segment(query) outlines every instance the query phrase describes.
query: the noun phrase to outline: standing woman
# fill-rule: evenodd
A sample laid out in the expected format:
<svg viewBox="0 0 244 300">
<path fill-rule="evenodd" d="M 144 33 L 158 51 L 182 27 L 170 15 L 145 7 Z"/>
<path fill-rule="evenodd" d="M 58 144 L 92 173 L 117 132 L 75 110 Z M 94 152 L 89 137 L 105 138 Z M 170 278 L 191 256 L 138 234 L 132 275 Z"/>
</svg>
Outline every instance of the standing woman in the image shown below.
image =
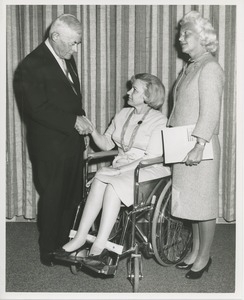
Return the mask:
<svg viewBox="0 0 244 300">
<path fill-rule="evenodd" d="M 182 52 L 186 53 L 191 57 L 183 69 L 176 82 L 174 89 L 174 106 L 167 125 L 174 127 L 193 124 L 196 124 L 192 134 L 196 139 L 196 143 L 194 147 L 188 154 L 184 163 L 178 163 L 173 165 L 172 213 L 175 217 L 191 220 L 193 229 L 193 245 L 192 250 L 182 263 L 176 264 L 176 268 L 180 269 L 189 270 L 185 277 L 189 279 L 197 279 L 201 277 L 204 272 L 208 270 L 212 262 L 210 255 L 211 246 L 213 240 L 218 212 L 220 147 L 218 138 L 220 118 L 221 104 L 224 82 L 224 73 L 221 67 L 213 56 L 217 48 L 218 43 L 216 38 L 216 34 L 210 22 L 195 11 L 191 11 L 184 16 L 180 22 L 181 27 L 179 40 L 182 48 Z M 212 139 L 214 160 L 202 160 L 203 153 L 205 146 Z"/>
</svg>

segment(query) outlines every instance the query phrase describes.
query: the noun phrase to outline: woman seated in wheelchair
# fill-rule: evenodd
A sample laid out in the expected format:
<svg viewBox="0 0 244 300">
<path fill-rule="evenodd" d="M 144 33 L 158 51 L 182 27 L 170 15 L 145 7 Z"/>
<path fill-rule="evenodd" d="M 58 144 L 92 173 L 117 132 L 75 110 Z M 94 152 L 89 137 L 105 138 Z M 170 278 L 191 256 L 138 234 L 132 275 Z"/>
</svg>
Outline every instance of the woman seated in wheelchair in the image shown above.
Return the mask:
<svg viewBox="0 0 244 300">
<path fill-rule="evenodd" d="M 120 210 L 121 202 L 128 207 L 133 204 L 133 198 L 134 170 L 142 159 L 147 159 L 162 156 L 163 152 L 162 146 L 161 131 L 166 125 L 167 119 L 159 110 L 164 103 L 165 91 L 163 84 L 157 77 L 146 73 L 134 75 L 131 79 L 132 87 L 128 92 L 128 103 L 130 107 L 124 108 L 118 113 L 117 113 L 104 134 L 98 133 L 94 126 L 91 134 L 94 141 L 98 147 L 105 151 L 113 149 L 117 144 L 118 150 L 118 154 L 112 162 L 112 166 L 101 168 L 95 175 L 84 209 L 79 226 L 78 230 L 74 238 L 55 252 L 55 256 L 66 257 L 79 252 L 85 244 L 88 233 L 102 208 L 101 219 L 97 236 L 89 252 L 89 254 L 84 260 L 84 264 L 90 266 L 101 269 L 105 264 L 103 258 L 108 255 L 108 251 L 105 247 Z M 170 175 L 170 168 L 162 165 L 155 165 L 141 170 L 140 173 L 139 181 L 146 181 Z"/>
</svg>

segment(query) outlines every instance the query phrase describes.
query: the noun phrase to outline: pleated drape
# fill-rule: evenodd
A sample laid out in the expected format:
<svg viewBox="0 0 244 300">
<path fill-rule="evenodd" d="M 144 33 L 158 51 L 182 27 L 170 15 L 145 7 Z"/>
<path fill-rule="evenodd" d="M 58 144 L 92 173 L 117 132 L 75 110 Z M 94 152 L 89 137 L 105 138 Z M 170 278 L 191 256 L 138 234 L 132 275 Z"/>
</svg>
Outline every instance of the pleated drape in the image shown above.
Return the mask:
<svg viewBox="0 0 244 300">
<path fill-rule="evenodd" d="M 32 181 L 32 170 L 25 138 L 25 127 L 21 119 L 21 109 L 17 107 L 13 91 L 13 80 L 14 72 L 19 62 L 43 40 L 47 29 L 54 18 L 63 13 L 71 13 L 81 20 L 83 27 L 83 38 L 76 59 L 83 97 L 83 106 L 88 116 L 100 132 L 104 132 L 113 115 L 124 106 L 127 89 L 127 82 L 133 74 L 144 72 L 152 73 L 162 79 L 166 89 L 167 100 L 162 110 L 166 115 L 170 106 L 172 88 L 176 78 L 183 65 L 182 59 L 178 56 L 176 39 L 177 35 L 177 25 L 183 14 L 193 9 L 199 11 L 213 22 L 219 38 L 220 48 L 217 54 L 217 59 L 226 72 L 226 81 L 222 107 L 220 137 L 222 151 L 220 180 L 219 203 L 219 216 L 229 221 L 235 220 L 235 209 L 236 197 L 235 190 L 236 156 L 236 63 L 235 56 L 236 34 L 236 6 L 225 5 L 100 5 L 10 5 L 6 7 L 7 35 L 7 102 L 6 121 L 7 139 L 6 143 L 7 157 L 7 174 L 6 178 L 7 194 L 6 217 L 23 216 L 27 218 L 36 218 L 36 204 L 39 198 Z"/>
</svg>

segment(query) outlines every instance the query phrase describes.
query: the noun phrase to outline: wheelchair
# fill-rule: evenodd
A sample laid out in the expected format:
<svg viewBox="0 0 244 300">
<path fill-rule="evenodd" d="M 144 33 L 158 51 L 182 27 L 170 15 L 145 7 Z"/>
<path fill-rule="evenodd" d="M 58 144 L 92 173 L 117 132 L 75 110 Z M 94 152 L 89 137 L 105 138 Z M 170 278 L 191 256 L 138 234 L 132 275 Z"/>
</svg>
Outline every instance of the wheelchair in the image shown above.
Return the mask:
<svg viewBox="0 0 244 300">
<path fill-rule="evenodd" d="M 134 171 L 134 204 L 129 207 L 125 207 L 122 203 L 120 211 L 107 243 L 106 248 L 115 255 L 109 258 L 107 264 L 100 270 L 90 267 L 92 271 L 102 274 L 104 276 L 115 276 L 120 260 L 127 258 L 127 277 L 131 283 L 133 292 L 139 292 L 139 282 L 143 277 L 142 258 L 154 258 L 156 262 L 165 267 L 174 265 L 181 261 L 186 255 L 190 249 L 192 244 L 192 233 L 191 224 L 185 220 L 174 218 L 171 214 L 171 176 L 139 183 L 139 174 L 142 169 L 154 165 L 163 163 L 163 157 L 142 160 Z M 89 188 L 88 183 L 91 179 L 94 173 L 89 172 L 89 167 L 92 163 L 104 161 L 109 158 L 110 160 L 117 154 L 117 150 L 92 153 L 88 154 L 84 162 L 83 171 L 83 198 L 77 209 L 72 229 L 69 236 L 71 240 L 74 237 L 77 230 L 86 198 L 89 192 Z M 80 257 L 69 257 L 61 259 L 69 263 L 71 272 L 76 276 L 80 270 L 88 266 L 84 266 Z M 94 224 L 87 237 L 87 244 L 91 243 L 95 240 L 96 232 L 96 224 Z M 88 255 L 89 251 L 89 246 L 85 251 L 84 256 Z"/>
</svg>

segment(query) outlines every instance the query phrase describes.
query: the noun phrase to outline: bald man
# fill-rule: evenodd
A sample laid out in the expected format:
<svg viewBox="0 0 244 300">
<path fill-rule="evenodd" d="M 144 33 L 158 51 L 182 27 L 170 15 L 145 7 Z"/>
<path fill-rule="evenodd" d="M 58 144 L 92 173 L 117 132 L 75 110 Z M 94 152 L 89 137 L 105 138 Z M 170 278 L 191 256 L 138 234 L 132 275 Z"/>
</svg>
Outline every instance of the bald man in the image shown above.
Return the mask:
<svg viewBox="0 0 244 300">
<path fill-rule="evenodd" d="M 77 69 L 73 55 L 77 50 L 82 38 L 82 29 L 81 24 L 73 15 L 63 14 L 56 19 L 51 25 L 48 38 L 26 57 L 20 64 L 16 72 L 15 81 L 15 89 L 17 97 L 24 109 L 24 120 L 26 124 L 28 147 L 33 169 L 34 182 L 40 197 L 38 205 L 38 218 L 40 259 L 43 264 L 49 266 L 53 265 L 51 253 L 56 249 L 68 241 L 68 235 L 72 225 L 76 205 L 81 201 L 82 163 L 82 155 L 85 148 L 84 136 L 89 133 L 92 129 L 84 117 L 85 113 L 82 107 L 82 99 Z"/>
</svg>

